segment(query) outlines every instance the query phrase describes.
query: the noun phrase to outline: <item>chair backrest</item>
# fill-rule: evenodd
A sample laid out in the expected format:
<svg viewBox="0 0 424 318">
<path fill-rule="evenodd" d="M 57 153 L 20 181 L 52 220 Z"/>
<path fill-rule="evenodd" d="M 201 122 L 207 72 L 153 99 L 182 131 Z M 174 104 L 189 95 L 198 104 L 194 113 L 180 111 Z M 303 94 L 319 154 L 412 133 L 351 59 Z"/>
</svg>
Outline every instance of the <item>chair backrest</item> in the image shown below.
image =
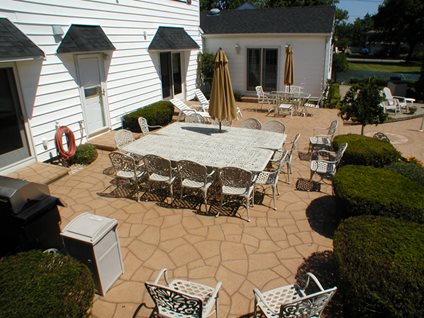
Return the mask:
<svg viewBox="0 0 424 318">
<path fill-rule="evenodd" d="M 153 174 L 154 173 L 162 176 L 171 177 L 172 173 L 172 169 L 170 160 L 155 155 L 149 154 L 143 157 L 144 164 L 145 168 L 149 175 Z"/>
<path fill-rule="evenodd" d="M 269 131 L 279 133 L 284 133 L 285 131 L 285 125 L 280 122 L 276 120 L 272 120 L 268 121 L 263 124 L 262 125 L 261 130 Z"/>
<path fill-rule="evenodd" d="M 176 98 L 172 99 L 170 101 L 178 110 L 186 115 L 190 114 L 195 113 L 195 110 L 194 110 L 188 106 L 183 102 L 180 100 Z"/>
<path fill-rule="evenodd" d="M 342 159 L 344 153 L 347 148 L 348 144 L 347 143 L 343 143 L 342 145 L 341 143 L 336 154 L 335 161 L 336 165 L 338 165 L 339 164 L 341 159 Z"/>
<path fill-rule="evenodd" d="M 205 121 L 204 117 L 199 114 L 193 113 L 194 114 L 187 115 L 185 118 L 185 122 L 190 123 L 205 123 Z"/>
<path fill-rule="evenodd" d="M 391 91 L 388 87 L 384 87 L 383 90 L 384 96 L 385 94 L 385 99 L 390 102 L 394 99 L 393 95 L 392 95 Z"/>
<path fill-rule="evenodd" d="M 303 90 L 303 87 L 294 85 L 285 85 L 285 90 L 284 88 L 285 93 L 289 93 L 295 96 L 295 97 L 299 97 Z"/>
<path fill-rule="evenodd" d="M 263 98 L 265 95 L 263 89 L 263 87 L 261 86 L 257 86 L 255 87 L 256 93 L 258 98 Z"/>
<path fill-rule="evenodd" d="M 116 131 L 114 136 L 116 145 L 119 150 L 121 147 L 134 141 L 134 138 L 132 132 L 128 130 L 124 129 L 119 129 L 121 130 Z"/>
<path fill-rule="evenodd" d="M 154 302 L 160 316 L 169 317 L 176 317 L 187 318 L 191 317 L 198 318 L 202 317 L 203 304 L 201 299 L 197 297 L 157 284 L 149 283 L 145 282 L 145 286 Z"/>
<path fill-rule="evenodd" d="M 144 134 L 142 135 L 146 135 L 150 133 L 149 128 L 147 121 L 144 117 L 139 117 L 138 120 L 139 125 L 142 133 Z"/>
<path fill-rule="evenodd" d="M 291 164 L 292 156 L 297 147 L 298 142 L 300 138 L 301 133 L 297 133 L 294 138 L 292 142 L 292 145 L 290 151 L 288 155 L 289 156 L 287 162 L 288 160 Z"/>
<path fill-rule="evenodd" d="M 135 159 L 132 157 L 126 154 L 116 151 L 109 153 L 109 157 L 113 167 L 116 173 L 119 171 L 130 172 L 136 172 L 136 166 Z M 136 175 L 135 173 L 134 176 Z"/>
<path fill-rule="evenodd" d="M 219 175 L 220 181 L 222 186 L 225 186 L 241 188 L 249 188 L 252 182 L 252 172 L 240 168 L 234 167 L 225 167 L 219 170 Z"/>
<path fill-rule="evenodd" d="M 195 162 L 188 160 L 182 160 L 177 163 L 177 165 L 179 174 L 181 178 L 181 180 L 187 179 L 199 182 L 204 182 L 205 184 L 208 173 L 207 174 L 207 169 L 205 166 Z"/>
<path fill-rule="evenodd" d="M 328 130 L 328 135 L 332 136 L 333 137 L 335 133 L 338 126 L 338 120 L 335 120 L 331 122 Z"/>
<path fill-rule="evenodd" d="M 284 304 L 280 306 L 280 310 L 279 317 L 320 317 L 322 312 L 335 293 L 337 289 L 336 287 L 329 289 L 311 294 L 291 302 Z"/>
<path fill-rule="evenodd" d="M 240 126 L 241 128 L 256 129 L 260 130 L 262 125 L 261 125 L 260 121 L 254 118 L 249 118 L 242 121 Z"/>
<path fill-rule="evenodd" d="M 389 143 L 391 142 L 389 138 L 384 133 L 380 132 L 376 132 L 373 136 L 373 138 L 384 141 Z"/>
<path fill-rule="evenodd" d="M 197 98 L 201 104 L 207 106 L 205 105 L 209 105 L 209 102 L 203 93 L 200 89 L 195 89 L 194 92 Z"/>
</svg>

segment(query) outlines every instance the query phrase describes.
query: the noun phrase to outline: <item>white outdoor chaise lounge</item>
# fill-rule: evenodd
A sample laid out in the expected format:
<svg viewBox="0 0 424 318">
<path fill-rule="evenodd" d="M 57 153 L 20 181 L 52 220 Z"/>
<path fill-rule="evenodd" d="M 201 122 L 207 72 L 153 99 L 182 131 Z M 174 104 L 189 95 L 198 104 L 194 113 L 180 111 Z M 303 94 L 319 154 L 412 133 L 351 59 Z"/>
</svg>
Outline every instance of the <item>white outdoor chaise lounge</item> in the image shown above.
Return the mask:
<svg viewBox="0 0 424 318">
<path fill-rule="evenodd" d="M 203 117 L 206 119 L 204 120 L 208 120 L 211 118 L 208 112 L 203 112 L 197 111 L 194 109 L 188 106 L 183 102 L 180 100 L 176 98 L 170 100 L 171 102 L 179 111 L 178 121 L 183 120 L 184 116 L 188 116 L 194 114 L 198 114 Z"/>
</svg>

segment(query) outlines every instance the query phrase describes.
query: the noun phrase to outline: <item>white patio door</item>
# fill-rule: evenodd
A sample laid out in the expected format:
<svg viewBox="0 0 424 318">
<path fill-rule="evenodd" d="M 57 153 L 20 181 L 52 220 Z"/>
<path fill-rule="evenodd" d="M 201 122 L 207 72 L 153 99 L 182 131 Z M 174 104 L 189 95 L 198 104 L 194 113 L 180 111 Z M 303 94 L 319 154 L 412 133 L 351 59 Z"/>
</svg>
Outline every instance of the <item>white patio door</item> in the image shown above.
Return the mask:
<svg viewBox="0 0 424 318">
<path fill-rule="evenodd" d="M 105 99 L 105 90 L 103 62 L 102 56 L 98 54 L 94 54 L 92 55 L 80 55 L 77 57 L 81 94 L 82 97 L 86 131 L 88 136 L 92 135 L 107 128 L 107 107 Z"/>
<path fill-rule="evenodd" d="M 15 79 L 13 69 L 11 66 L 6 68 L 0 68 L 0 168 L 13 164 L 30 157 L 30 153 L 29 146 L 25 129 L 25 124 L 19 98 Z"/>
</svg>

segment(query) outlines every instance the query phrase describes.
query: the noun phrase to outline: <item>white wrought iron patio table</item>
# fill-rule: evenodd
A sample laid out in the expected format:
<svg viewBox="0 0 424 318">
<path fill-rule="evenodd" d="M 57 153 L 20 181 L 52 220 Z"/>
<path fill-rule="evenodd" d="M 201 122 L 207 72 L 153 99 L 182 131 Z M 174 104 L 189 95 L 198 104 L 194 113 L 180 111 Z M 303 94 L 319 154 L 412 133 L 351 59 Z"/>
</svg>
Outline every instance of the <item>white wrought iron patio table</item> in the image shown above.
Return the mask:
<svg viewBox="0 0 424 318">
<path fill-rule="evenodd" d="M 217 168 L 232 166 L 242 168 L 254 172 L 259 172 L 263 170 L 272 156 L 275 150 L 281 147 L 287 135 L 265 131 L 231 127 L 224 127 L 223 132 L 219 133 L 217 126 L 205 124 L 185 123 L 176 122 L 158 131 L 154 134 L 150 134 L 131 143 L 123 147 L 123 150 L 129 152 L 139 155 L 154 154 L 176 162 L 180 160 L 191 160 L 210 167 Z"/>
</svg>

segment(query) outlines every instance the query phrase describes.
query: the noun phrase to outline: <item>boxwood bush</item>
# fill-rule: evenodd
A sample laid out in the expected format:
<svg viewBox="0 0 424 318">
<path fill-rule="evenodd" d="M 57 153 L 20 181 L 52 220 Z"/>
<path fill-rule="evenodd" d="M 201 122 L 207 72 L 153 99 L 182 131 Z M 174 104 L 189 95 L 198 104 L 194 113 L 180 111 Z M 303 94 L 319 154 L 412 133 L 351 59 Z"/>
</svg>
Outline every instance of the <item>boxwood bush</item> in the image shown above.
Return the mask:
<svg viewBox="0 0 424 318">
<path fill-rule="evenodd" d="M 355 216 L 365 214 L 388 216 L 424 223 L 424 187 L 419 185 L 413 181 L 395 172 L 385 168 L 376 168 L 368 166 L 362 166 L 348 165 L 339 169 L 333 179 L 333 184 L 338 206 L 338 210 L 342 212 L 347 216 Z"/>
<path fill-rule="evenodd" d="M 71 159 L 71 164 L 78 164 L 87 165 L 91 163 L 97 158 L 98 154 L 97 150 L 94 145 L 88 144 L 82 144 L 77 147 L 75 154 Z"/>
<path fill-rule="evenodd" d="M 41 317 L 50 318 L 65 317 L 74 318 L 87 316 L 87 312 L 91 307 L 94 295 L 94 283 L 90 272 L 86 266 L 67 256 L 60 254 L 48 254 L 33 250 L 0 259 L 0 316 L 10 318 Z"/>
<path fill-rule="evenodd" d="M 396 162 L 391 164 L 386 167 L 387 168 L 400 174 L 410 179 L 423 186 L 424 186 L 424 167 L 418 165 L 414 163 L 398 162 Z"/>
<path fill-rule="evenodd" d="M 355 134 L 348 134 L 346 135 L 339 135 L 334 138 L 333 143 L 334 147 L 337 149 L 340 144 L 344 143 L 348 143 L 349 146 L 344 154 L 342 160 L 342 164 L 366 165 L 378 167 L 382 167 L 395 161 L 400 160 L 401 156 L 399 152 L 390 143 L 369 137 Z"/>
<path fill-rule="evenodd" d="M 138 122 L 138 117 L 143 117 L 147 119 L 148 124 L 152 126 L 157 125 L 164 126 L 171 122 L 174 111 L 174 107 L 172 103 L 168 101 L 160 101 L 147 106 L 136 110 L 123 116 L 123 128 L 130 130 L 133 132 L 141 132 Z"/>
<path fill-rule="evenodd" d="M 423 225 L 411 222 L 407 222 L 386 217 L 362 216 L 345 220 L 337 229 L 334 239 L 334 251 L 339 271 L 339 289 L 344 299 L 344 312 L 346 317 L 424 317 L 424 260 L 424 229 Z"/>
</svg>

